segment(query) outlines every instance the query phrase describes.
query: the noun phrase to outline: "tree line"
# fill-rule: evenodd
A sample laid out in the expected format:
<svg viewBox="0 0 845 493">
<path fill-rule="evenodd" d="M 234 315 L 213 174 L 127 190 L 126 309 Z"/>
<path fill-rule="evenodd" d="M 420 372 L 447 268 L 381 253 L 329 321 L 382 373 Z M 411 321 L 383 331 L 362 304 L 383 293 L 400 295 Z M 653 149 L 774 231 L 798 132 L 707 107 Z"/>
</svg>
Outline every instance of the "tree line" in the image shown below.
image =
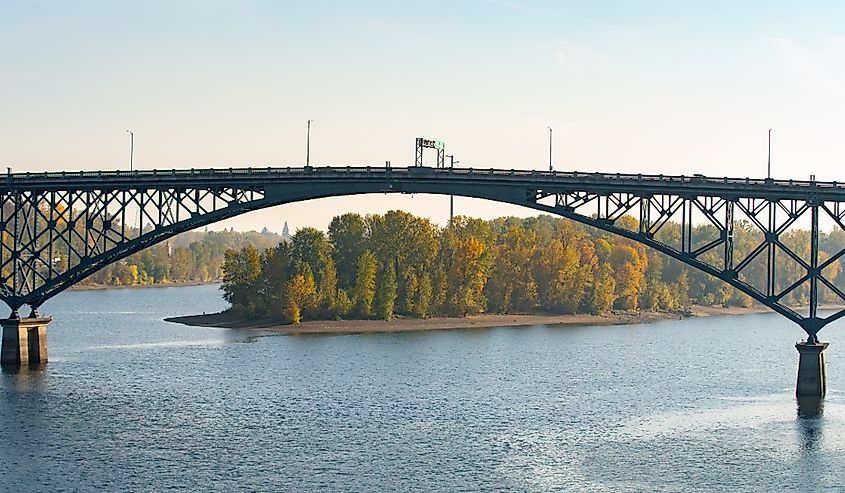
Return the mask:
<svg viewBox="0 0 845 493">
<path fill-rule="evenodd" d="M 290 239 L 264 251 L 251 245 L 225 251 L 222 292 L 234 311 L 248 317 L 273 317 L 292 324 L 304 319 L 421 317 L 438 316 L 462 316 L 486 312 L 505 313 L 546 312 L 560 314 L 588 313 L 601 314 L 613 310 L 687 310 L 691 304 L 750 306 L 751 298 L 717 279 L 626 238 L 546 215 L 524 219 L 509 217 L 489 221 L 458 216 L 442 229 L 426 219 L 400 211 L 391 211 L 383 215 L 344 214 L 333 218 L 326 233 L 313 228 L 300 228 Z M 759 244 L 758 234 L 750 224 L 740 222 L 734 231 L 735 255 L 739 258 Z M 754 261 L 742 272 L 743 280 L 765 284 L 766 262 Z M 830 234 L 820 239 L 822 250 L 836 251 L 845 244 L 845 234 Z M 719 233 L 711 225 L 693 227 L 693 244 L 701 244 Z M 784 288 L 800 277 L 800 270 L 783 264 L 777 281 Z M 680 226 L 669 223 L 661 231 L 659 239 L 670 244 L 681 237 Z M 809 291 L 802 286 L 783 298 L 786 303 L 806 303 Z M 794 231 L 781 239 L 799 250 L 808 232 Z M 711 249 L 701 258 L 718 264 L 722 254 Z M 635 219 L 624 217 L 621 225 L 636 229 Z M 828 271 L 825 275 L 839 280 L 841 273 Z M 832 293 L 822 290 L 823 299 Z"/>
<path fill-rule="evenodd" d="M 268 231 L 265 227 L 263 232 L 211 231 L 196 231 L 180 234 L 167 241 L 145 249 L 124 259 L 106 266 L 82 281 L 82 285 L 105 285 L 110 286 L 133 285 L 148 285 L 185 282 L 208 282 L 219 281 L 223 276 L 223 266 L 226 250 L 239 249 L 247 245 L 263 249 L 271 248 L 283 240 L 282 236 Z"/>
</svg>

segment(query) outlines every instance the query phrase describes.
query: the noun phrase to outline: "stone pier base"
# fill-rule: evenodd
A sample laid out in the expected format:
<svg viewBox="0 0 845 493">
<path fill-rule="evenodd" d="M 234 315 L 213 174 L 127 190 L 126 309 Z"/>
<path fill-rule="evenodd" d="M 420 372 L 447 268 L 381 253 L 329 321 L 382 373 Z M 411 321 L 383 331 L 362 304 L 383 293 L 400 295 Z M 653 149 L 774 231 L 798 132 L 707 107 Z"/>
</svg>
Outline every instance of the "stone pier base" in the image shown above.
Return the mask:
<svg viewBox="0 0 845 493">
<path fill-rule="evenodd" d="M 826 342 L 810 343 L 802 342 L 795 345 L 799 353 L 798 378 L 797 377 L 796 394 L 797 397 L 815 397 L 819 398 L 824 397 L 826 390 L 826 373 L 824 352 L 830 344 Z"/>
<path fill-rule="evenodd" d="M 0 320 L 3 331 L 2 338 L 2 347 L 0 353 L 0 364 L 10 366 L 36 365 L 47 362 L 47 343 L 46 328 L 52 318 L 33 317 L 20 319 L 4 319 Z"/>
</svg>

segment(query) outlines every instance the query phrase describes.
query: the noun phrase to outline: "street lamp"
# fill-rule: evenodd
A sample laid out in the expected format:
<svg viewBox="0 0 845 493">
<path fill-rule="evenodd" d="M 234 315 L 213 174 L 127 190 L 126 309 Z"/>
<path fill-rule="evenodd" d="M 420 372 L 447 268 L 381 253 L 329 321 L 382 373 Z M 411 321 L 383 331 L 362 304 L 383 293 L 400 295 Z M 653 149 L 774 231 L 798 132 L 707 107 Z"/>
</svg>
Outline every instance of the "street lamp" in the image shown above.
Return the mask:
<svg viewBox="0 0 845 493">
<path fill-rule="evenodd" d="M 552 162 L 552 141 L 553 131 L 551 127 L 547 127 L 549 131 L 549 169 L 550 173 L 553 169 Z"/>
<path fill-rule="evenodd" d="M 130 171 L 134 170 L 133 169 L 134 149 L 134 134 L 135 133 L 128 129 L 126 130 L 130 135 Z"/>
<path fill-rule="evenodd" d="M 771 179 L 771 139 L 772 129 L 768 129 L 768 167 L 767 178 Z"/>
<path fill-rule="evenodd" d="M 454 195 L 450 195 L 450 224 L 454 216 Z M 453 169 L 455 164 L 460 163 L 460 161 L 458 161 L 454 160 L 454 155 L 449 155 L 450 163 L 450 169 Z"/>
<path fill-rule="evenodd" d="M 311 122 L 314 121 L 310 119 L 308 120 L 307 121 L 307 133 L 306 156 L 306 167 L 310 167 L 310 132 Z"/>
</svg>

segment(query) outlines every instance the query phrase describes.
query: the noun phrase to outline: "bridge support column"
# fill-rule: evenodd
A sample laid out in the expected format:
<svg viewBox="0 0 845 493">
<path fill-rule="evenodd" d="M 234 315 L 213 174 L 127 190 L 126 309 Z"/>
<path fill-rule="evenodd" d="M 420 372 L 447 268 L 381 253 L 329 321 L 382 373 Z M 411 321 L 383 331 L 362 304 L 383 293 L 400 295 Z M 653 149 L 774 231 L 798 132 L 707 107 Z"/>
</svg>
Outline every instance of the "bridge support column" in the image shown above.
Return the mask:
<svg viewBox="0 0 845 493">
<path fill-rule="evenodd" d="M 15 366 L 36 365 L 47 362 L 47 343 L 46 328 L 52 318 L 30 317 L 31 318 L 15 319 L 11 318 L 0 320 L 0 325 L 3 329 L 2 340 L 2 347 L 0 353 L 0 364 L 8 366 Z"/>
<path fill-rule="evenodd" d="M 826 342 L 817 342 L 813 343 L 801 342 L 796 344 L 796 348 L 799 353 L 798 375 L 796 389 L 796 396 L 800 398 L 803 397 L 815 397 L 820 398 L 825 396 L 826 390 L 826 373 L 824 352 L 830 344 Z"/>
</svg>

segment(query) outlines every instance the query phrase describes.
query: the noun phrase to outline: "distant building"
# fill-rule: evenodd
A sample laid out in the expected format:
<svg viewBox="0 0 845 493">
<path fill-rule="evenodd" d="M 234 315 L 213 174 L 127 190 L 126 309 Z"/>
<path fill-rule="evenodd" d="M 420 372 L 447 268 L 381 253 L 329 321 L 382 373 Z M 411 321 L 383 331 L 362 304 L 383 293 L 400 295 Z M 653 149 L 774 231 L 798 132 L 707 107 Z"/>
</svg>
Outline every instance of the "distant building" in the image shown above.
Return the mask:
<svg viewBox="0 0 845 493">
<path fill-rule="evenodd" d="M 288 242 L 291 238 L 287 221 L 285 221 L 282 231 L 282 238 Z"/>
</svg>

